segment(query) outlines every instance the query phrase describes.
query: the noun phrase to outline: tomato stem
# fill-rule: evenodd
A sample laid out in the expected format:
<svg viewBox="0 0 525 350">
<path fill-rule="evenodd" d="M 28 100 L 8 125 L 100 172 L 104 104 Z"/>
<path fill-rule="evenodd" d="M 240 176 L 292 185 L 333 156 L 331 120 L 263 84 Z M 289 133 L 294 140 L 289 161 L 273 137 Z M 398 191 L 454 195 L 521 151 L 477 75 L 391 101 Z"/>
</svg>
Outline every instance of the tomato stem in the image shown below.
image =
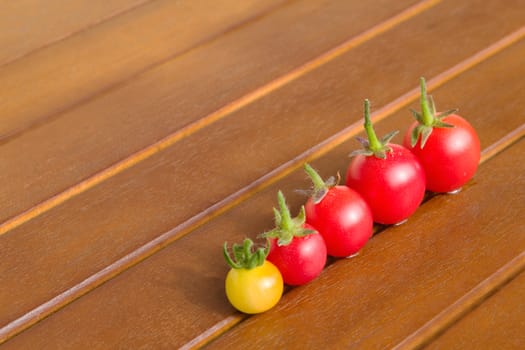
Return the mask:
<svg viewBox="0 0 525 350">
<path fill-rule="evenodd" d="M 252 269 L 263 264 L 269 252 L 269 245 L 267 240 L 266 245 L 253 251 L 254 244 L 252 240 L 246 237 L 242 245 L 237 244 L 233 244 L 232 248 L 234 259 L 232 259 L 228 251 L 227 243 L 225 242 L 223 246 L 223 255 L 227 263 L 231 268 L 238 269 Z"/>
<path fill-rule="evenodd" d="M 278 194 L 278 204 L 280 209 L 279 214 L 280 220 L 280 224 L 281 228 L 285 231 L 289 231 L 292 229 L 293 223 L 289 209 L 286 204 L 285 199 L 283 193 L 279 189 Z"/>
<path fill-rule="evenodd" d="M 368 99 L 364 99 L 364 128 L 367 135 L 366 139 L 359 137 L 356 139 L 363 145 L 363 149 L 353 151 L 350 155 L 352 157 L 360 155 L 369 156 L 374 156 L 381 159 L 386 159 L 386 152 L 391 152 L 391 149 L 388 144 L 391 140 L 399 131 L 393 131 L 386 135 L 380 140 L 378 139 L 372 124 L 370 117 L 370 103 Z"/>
<path fill-rule="evenodd" d="M 327 187 L 324 180 L 321 177 L 308 163 L 305 163 L 303 167 L 305 171 L 308 175 L 312 181 L 314 187 L 314 191 L 324 190 Z"/>
<path fill-rule="evenodd" d="M 443 121 L 444 118 L 452 114 L 457 112 L 457 109 L 453 109 L 437 114 L 434 102 L 431 96 L 427 96 L 426 85 L 424 77 L 420 77 L 420 89 L 421 91 L 420 95 L 421 113 L 414 110 L 410 109 L 418 123 L 418 125 L 412 129 L 411 138 L 411 147 L 415 147 L 421 137 L 420 148 L 424 148 L 427 141 L 432 133 L 434 127 L 443 128 L 451 128 L 455 126 Z"/>
<path fill-rule="evenodd" d="M 261 236 L 268 239 L 273 238 L 277 239 L 277 245 L 282 246 L 290 244 L 294 237 L 301 237 L 316 232 L 309 229 L 304 228 L 306 218 L 304 206 L 302 206 L 298 215 L 294 218 L 292 218 L 284 197 L 282 192 L 278 190 L 278 202 L 280 210 L 274 208 L 275 224 L 275 228 L 264 233 Z"/>
<path fill-rule="evenodd" d="M 420 84 L 421 94 L 420 98 L 421 110 L 421 123 L 426 126 L 433 126 L 435 120 L 434 115 L 434 111 L 431 110 L 429 103 L 427 94 L 425 78 L 421 76 L 420 80 Z"/>
<path fill-rule="evenodd" d="M 340 180 L 340 174 L 338 173 L 336 178 L 332 176 L 325 181 L 321 177 L 316 170 L 311 167 L 307 162 L 303 166 L 305 171 L 309 177 L 312 181 L 314 187 L 312 191 L 308 191 L 309 196 L 310 196 L 315 204 L 319 204 L 326 195 L 330 189 L 338 184 Z"/>
<path fill-rule="evenodd" d="M 375 152 L 382 150 L 384 146 L 377 137 L 372 124 L 370 117 L 370 103 L 368 99 L 364 99 L 364 127 L 369 141 L 368 146 L 370 151 Z"/>
</svg>

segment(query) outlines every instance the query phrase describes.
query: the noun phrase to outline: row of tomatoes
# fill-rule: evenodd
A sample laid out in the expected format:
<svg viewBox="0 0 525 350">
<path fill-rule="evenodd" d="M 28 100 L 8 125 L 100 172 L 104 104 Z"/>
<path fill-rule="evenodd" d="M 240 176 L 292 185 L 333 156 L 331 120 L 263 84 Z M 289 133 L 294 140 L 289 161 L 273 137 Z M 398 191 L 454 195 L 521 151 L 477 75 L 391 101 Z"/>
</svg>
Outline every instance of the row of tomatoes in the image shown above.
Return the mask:
<svg viewBox="0 0 525 350">
<path fill-rule="evenodd" d="M 365 99 L 364 126 L 367 135 L 367 139 L 357 138 L 364 147 L 352 153 L 352 157 L 346 173 L 346 185 L 338 185 L 334 177 L 324 181 L 312 167 L 305 163 L 304 169 L 313 182 L 313 188 L 309 193 L 309 198 L 296 218 L 292 218 L 282 193 L 278 193 L 279 210 L 274 208 L 275 228 L 262 234 L 268 244 L 257 249 L 251 240 L 247 239 L 241 244 L 233 244 L 233 259 L 225 242 L 223 249 L 225 259 L 231 268 L 226 277 L 225 286 L 227 297 L 231 304 L 240 311 L 250 314 L 263 312 L 274 306 L 281 298 L 284 283 L 293 286 L 308 283 L 321 273 L 326 263 L 327 255 L 335 257 L 347 257 L 357 253 L 373 234 L 373 222 L 386 225 L 402 223 L 414 213 L 421 203 L 426 191 L 445 193 L 458 190 L 475 174 L 480 158 L 480 144 L 478 136 L 470 124 L 453 110 L 437 113 L 431 96 L 427 96 L 425 80 L 421 77 L 421 112 L 411 111 L 417 120 L 407 129 L 402 145 L 389 142 L 397 132 L 390 133 L 380 140 L 376 135 L 371 122 L 369 102 Z"/>
</svg>

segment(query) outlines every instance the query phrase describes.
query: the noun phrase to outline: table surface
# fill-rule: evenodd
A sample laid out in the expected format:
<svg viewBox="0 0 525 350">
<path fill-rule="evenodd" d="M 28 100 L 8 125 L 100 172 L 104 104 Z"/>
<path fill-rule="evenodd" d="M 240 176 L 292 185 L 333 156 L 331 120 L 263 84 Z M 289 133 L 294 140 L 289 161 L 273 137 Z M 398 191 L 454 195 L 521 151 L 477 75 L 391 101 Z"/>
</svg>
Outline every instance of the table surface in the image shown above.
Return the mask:
<svg viewBox="0 0 525 350">
<path fill-rule="evenodd" d="M 47 1 L 45 8 L 36 0 L 0 2 L 0 250 L 0 344 L 7 349 L 124 349 L 191 348 L 230 349 L 263 348 L 362 349 L 366 348 L 493 349 L 525 349 L 525 222 L 525 113 L 525 2 L 521 0 L 380 0 L 376 1 L 274 0 L 167 0 Z M 399 226 L 375 226 L 375 234 L 356 258 L 330 260 L 320 276 L 302 287 L 288 288 L 275 309 L 252 317 L 235 311 L 224 295 L 224 279 L 228 269 L 221 252 L 223 242 L 241 242 L 271 228 L 278 189 L 283 191 L 294 214 L 306 200 L 296 190 L 310 187 L 301 166 L 307 161 L 325 177 L 346 171 L 349 153 L 359 146 L 354 137 L 362 135 L 362 102 L 371 99 L 373 121 L 378 134 L 406 129 L 412 119 L 409 108 L 418 109 L 418 78 L 424 75 L 439 109 L 457 108 L 479 133 L 483 152 L 475 177 L 457 195 L 430 195 L 407 223 Z"/>
</svg>

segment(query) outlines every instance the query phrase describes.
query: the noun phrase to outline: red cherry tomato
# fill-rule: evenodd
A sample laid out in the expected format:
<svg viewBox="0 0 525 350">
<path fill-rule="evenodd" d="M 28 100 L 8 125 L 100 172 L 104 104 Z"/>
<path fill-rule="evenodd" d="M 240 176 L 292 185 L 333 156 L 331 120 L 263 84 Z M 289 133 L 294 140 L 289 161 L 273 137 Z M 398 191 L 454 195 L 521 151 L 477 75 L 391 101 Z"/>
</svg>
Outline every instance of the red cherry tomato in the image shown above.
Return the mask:
<svg viewBox="0 0 525 350">
<path fill-rule="evenodd" d="M 454 110 L 436 114 L 434 103 L 426 94 L 425 80 L 421 77 L 421 96 L 422 114 L 413 111 L 417 120 L 410 126 L 405 135 L 403 144 L 412 151 L 421 163 L 426 173 L 427 189 L 433 192 L 452 192 L 459 189 L 475 175 L 480 159 L 480 142 L 475 130 L 465 119 L 456 114 Z"/>
<path fill-rule="evenodd" d="M 381 141 L 377 139 L 370 120 L 369 111 L 369 102 L 365 99 L 365 128 L 369 140 L 359 140 L 364 144 L 365 149 L 353 153 L 353 157 L 348 167 L 346 175 L 346 185 L 360 193 L 371 208 L 374 221 L 381 224 L 395 224 L 404 221 L 416 211 L 423 199 L 425 192 L 425 173 L 417 158 L 406 148 L 400 145 L 394 144 L 388 142 L 396 133 L 391 133 Z"/>
<path fill-rule="evenodd" d="M 327 249 L 323 237 L 317 232 L 313 226 L 305 224 L 304 228 L 313 232 L 302 237 L 296 237 L 287 245 L 278 245 L 278 239 L 271 239 L 270 244 L 270 252 L 267 259 L 277 266 L 283 277 L 284 282 L 289 285 L 300 285 L 305 284 L 316 278 L 322 271 L 326 263 L 327 255 Z"/>
<path fill-rule="evenodd" d="M 305 164 L 305 169 L 312 179 L 314 183 L 314 195 L 308 199 L 305 206 L 306 212 L 306 222 L 317 228 L 326 243 L 328 255 L 335 257 L 345 257 L 350 256 L 358 252 L 366 243 L 372 235 L 373 231 L 373 224 L 372 215 L 369 206 L 357 192 L 345 186 L 325 183 L 317 173 L 307 164 Z"/>
<path fill-rule="evenodd" d="M 292 219 L 283 194 L 280 190 L 278 193 L 278 201 L 280 210 L 274 209 L 276 227 L 272 230 L 262 235 L 270 240 L 270 251 L 267 257 L 268 261 L 272 262 L 279 270 L 283 277 L 284 283 L 291 285 L 301 285 L 311 281 L 321 273 L 325 265 L 327 257 L 327 249 L 323 238 L 314 227 L 305 223 L 305 210 L 303 206 L 298 216 Z"/>
</svg>

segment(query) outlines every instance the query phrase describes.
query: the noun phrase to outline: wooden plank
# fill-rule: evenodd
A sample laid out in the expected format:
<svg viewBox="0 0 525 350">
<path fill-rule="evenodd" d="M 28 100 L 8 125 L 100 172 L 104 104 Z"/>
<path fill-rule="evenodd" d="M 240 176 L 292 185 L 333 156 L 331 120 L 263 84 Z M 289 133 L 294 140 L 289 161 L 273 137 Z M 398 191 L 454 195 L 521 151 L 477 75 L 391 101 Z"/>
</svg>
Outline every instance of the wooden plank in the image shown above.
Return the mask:
<svg viewBox="0 0 525 350">
<path fill-rule="evenodd" d="M 44 124 L 26 131 L 0 146 L 1 169 L 0 181 L 6 185 L 0 188 L 0 220 L 4 221 L 51 197 L 51 202 L 32 210 L 22 221 L 86 189 L 171 143 L 227 114 L 231 110 L 247 103 L 246 94 L 277 78 L 303 63 L 395 14 L 415 1 L 406 0 L 371 11 L 361 1 L 331 2 L 308 0 L 291 4 L 203 46 L 140 74 L 124 84 L 66 112 L 55 116 Z M 51 86 L 42 86 L 38 89 L 26 89 L 24 81 L 33 81 L 39 74 L 29 72 L 32 64 L 17 68 L 21 74 L 28 74 L 25 78 L 13 79 L 13 83 L 0 86 L 6 93 L 18 86 L 19 94 L 5 103 L 17 103 L 24 108 L 33 108 L 40 101 L 63 106 L 69 94 L 76 94 L 83 88 L 100 90 L 101 82 L 89 83 L 76 76 L 63 75 L 63 79 L 72 79 L 69 85 L 44 78 L 37 80 L 43 84 L 58 85 L 59 92 L 50 93 Z M 113 72 L 127 66 L 115 57 L 106 62 L 107 56 L 101 54 L 84 64 L 94 64 L 93 68 L 84 67 L 77 72 L 90 79 L 106 79 L 104 74 L 99 74 L 107 62 Z M 69 52 L 90 56 L 90 52 L 105 52 L 101 47 L 86 53 L 87 41 L 77 37 L 77 46 L 64 48 Z M 93 44 L 115 46 L 116 35 L 105 37 L 102 28 L 97 27 L 99 34 L 90 39 Z M 163 50 L 167 38 L 147 32 L 157 38 L 151 42 L 146 41 L 147 53 Z M 157 16 L 148 17 L 148 21 L 158 21 L 160 15 L 167 16 L 162 23 L 171 22 L 172 12 L 153 12 Z M 44 96 L 20 99 L 26 90 L 29 94 L 47 91 Z M 486 39 L 494 38 L 515 26 L 516 22 L 491 35 Z M 59 67 L 77 67 L 66 63 L 68 55 L 64 54 Z M 46 110 L 46 115 L 53 114 L 54 107 L 39 106 L 39 111 Z M 51 60 L 32 56 L 36 66 Z M 130 55 L 124 58 L 142 62 L 143 56 Z M 142 33 L 147 26 L 142 25 L 134 29 Z M 57 200 L 53 195 L 69 190 Z M 86 182 L 74 188 L 70 187 L 87 178 Z M 19 111 L 8 115 L 20 116 L 23 112 Z M 131 25 L 136 25 L 135 18 L 129 18 Z M 16 76 L 14 66 L 10 66 L 10 72 Z M 356 20 L 348 21 L 349 12 Z M 175 6 L 181 2 L 169 2 L 170 6 Z M 118 25 L 113 31 L 123 28 Z M 201 88 L 206 81 L 206 89 Z"/>
<path fill-rule="evenodd" d="M 468 348 L 477 349 L 523 349 L 525 345 L 525 318 L 525 305 L 523 301 L 525 288 L 525 272 L 521 274 L 461 320 L 450 328 L 440 337 L 428 345 L 425 349 L 464 349 Z"/>
<path fill-rule="evenodd" d="M 421 327 L 415 331 L 401 342 L 396 345 L 394 349 L 409 349 L 420 348 L 428 344 L 452 325 L 466 315 L 491 295 L 504 286 L 521 272 L 525 270 L 525 250 L 507 263 L 486 279 L 481 282 L 453 303 L 444 309 Z"/>
<path fill-rule="evenodd" d="M 341 124 L 352 114 L 360 118 L 361 102 L 353 101 L 354 107 L 338 98 L 352 91 L 346 84 L 369 90 L 373 85 L 342 83 L 343 71 L 355 66 L 356 54 L 349 53 L 328 65 L 234 115 L 232 119 L 201 135 L 197 134 L 188 139 L 188 148 L 179 149 L 185 143 L 180 143 L 162 158 L 148 160 L 129 173 L 124 173 L 102 185 L 87 196 L 80 196 L 74 199 L 58 213 L 50 213 L 4 236 L 4 241 L 13 236 L 12 251 L 5 264 L 12 262 L 20 270 L 6 285 L 21 299 L 26 284 L 31 282 L 33 286 L 30 304 L 59 292 L 57 281 L 62 280 L 68 285 L 93 269 L 99 268 L 138 243 L 141 238 L 153 237 L 165 227 L 170 227 L 197 208 L 182 208 L 196 205 L 200 191 L 192 189 L 206 188 L 203 205 L 225 197 L 228 192 L 224 187 L 254 179 L 253 164 L 262 167 L 270 154 L 276 156 L 287 148 L 305 147 L 304 141 L 316 138 L 325 115 L 333 115 L 335 124 L 341 115 Z M 45 331 L 50 346 L 82 346 L 82 342 L 103 337 L 106 344 L 128 344 L 135 346 L 148 343 L 174 346 L 183 344 L 213 325 L 232 315 L 232 310 L 224 298 L 221 281 L 226 269 L 219 252 L 223 240 L 236 241 L 247 235 L 253 236 L 269 228 L 277 188 L 283 189 L 296 209 L 302 198 L 292 194 L 292 189 L 307 186 L 302 171 L 296 171 L 289 177 L 264 191 L 187 236 L 180 238 L 188 227 L 187 222 L 167 233 L 165 241 L 154 241 L 154 246 L 178 239 L 175 243 L 60 311 L 13 340 L 15 344 L 40 344 L 37 339 Z M 480 76 L 498 75 L 509 82 L 506 93 L 498 94 L 492 91 L 491 99 L 479 99 L 462 109 L 468 115 L 480 115 L 472 120 L 486 146 L 521 125 L 519 111 L 523 105 L 511 101 L 525 101 L 518 77 L 523 68 L 519 60 L 525 50 L 525 43 L 521 42 L 433 92 L 438 103 L 456 105 L 460 96 L 465 101 L 488 89 L 491 80 L 487 79 L 477 85 L 470 84 Z M 363 57 L 387 60 L 393 54 L 383 50 L 385 55 L 360 55 L 406 35 L 412 26 L 420 26 L 416 18 L 412 23 L 362 47 L 358 56 L 360 68 L 371 73 L 382 62 L 367 60 Z M 74 264 L 75 270 L 59 270 L 55 276 L 36 281 L 30 257 L 47 255 L 46 261 L 39 261 L 37 265 L 63 266 L 65 256 L 50 254 L 38 248 L 45 235 L 45 242 L 74 259 L 64 265 Z M 352 141 L 344 143 L 316 164 L 327 174 L 335 173 L 347 163 L 347 154 L 356 144 Z M 271 121 L 272 109 L 275 118 L 283 118 L 291 123 L 304 126 L 295 133 L 276 137 L 280 129 Z M 380 122 L 377 129 L 384 132 L 389 125 L 407 125 L 408 113 L 403 111 Z M 80 216 L 76 222 L 60 222 L 63 232 L 75 232 L 72 238 L 52 234 L 54 217 L 65 217 Z M 214 176 L 220 176 L 221 189 L 208 184 L 210 177 L 192 178 L 190 174 L 208 174 L 211 168 Z M 177 175 L 176 169 L 183 168 L 179 160 L 185 157 L 195 159 L 185 177 Z M 216 133 L 222 142 L 211 140 L 201 155 L 194 148 Z M 53 301 L 60 307 L 69 302 L 77 289 Z M 321 80 L 332 85 L 330 96 L 318 93 Z M 253 127 L 260 118 L 265 120 L 266 128 L 263 134 Z M 503 106 L 499 114 L 487 113 L 493 103 Z M 508 116 L 507 124 L 495 130 L 492 125 L 498 124 L 502 115 Z M 421 41 L 432 39 L 433 26 L 430 32 L 421 34 Z M 249 169 L 242 168 L 245 157 L 252 157 Z M 244 151 L 237 158 L 220 156 L 224 154 L 235 155 L 240 148 Z M 38 227 L 43 236 L 36 237 L 30 233 Z M 73 332 L 65 328 L 69 324 L 80 327 Z M 421 66 L 414 65 L 414 82 Z M 129 268 L 129 262 L 125 261 L 116 268 Z M 30 247 L 24 252 L 18 239 Z M 243 121 L 253 129 L 241 129 Z M 193 198 L 181 204 L 177 198 Z M 217 214 L 210 210 L 204 213 L 211 217 Z M 437 21 L 443 20 L 434 14 L 428 14 Z M 292 153 L 283 155 L 283 159 L 294 157 Z M 140 326 L 140 340 L 135 336 Z M 69 238 L 76 243 L 62 242 Z M 87 218 L 97 218 L 96 224 Z M 311 114 L 301 117 L 309 109 Z M 473 86 L 466 91 L 463 86 Z M 110 325 L 122 325 L 117 329 Z M 225 136 L 232 137 L 227 143 Z"/>
<path fill-rule="evenodd" d="M 46 1 L 45 7 L 37 0 L 19 0 L 0 2 L 0 66 L 13 61 L 35 50 L 42 48 L 92 26 L 100 23 L 147 2 L 143 0 L 120 0 L 98 1 L 81 0 L 77 1 L 59 0 Z"/>
<path fill-rule="evenodd" d="M 3 116 L 0 126 L 0 137 L 5 141 L 16 136 L 25 130 L 47 122 L 58 114 L 77 104 L 90 99 L 150 68 L 185 52 L 271 10 L 286 0 L 271 0 L 262 2 L 253 0 L 243 1 L 227 0 L 220 2 L 205 0 L 189 0 L 177 1 L 161 0 L 148 3 L 113 19 L 72 36 L 54 45 L 42 49 L 7 66 L 0 67 L 1 80 L 0 93 L 5 99 L 2 104 L 1 112 Z"/>
</svg>

